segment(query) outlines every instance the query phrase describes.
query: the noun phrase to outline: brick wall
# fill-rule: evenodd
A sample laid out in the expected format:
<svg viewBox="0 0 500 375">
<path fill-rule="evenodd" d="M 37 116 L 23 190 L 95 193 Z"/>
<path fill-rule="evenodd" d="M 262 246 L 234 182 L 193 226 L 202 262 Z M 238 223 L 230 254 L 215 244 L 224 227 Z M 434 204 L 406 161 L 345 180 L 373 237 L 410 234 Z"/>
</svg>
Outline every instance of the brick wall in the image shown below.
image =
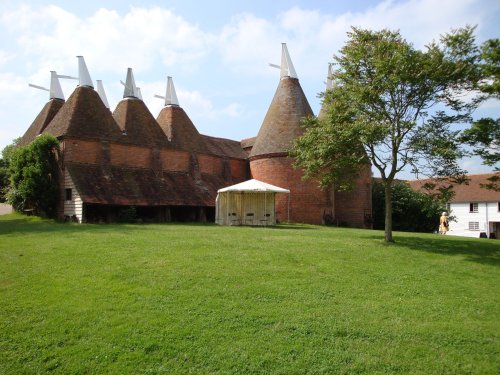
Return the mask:
<svg viewBox="0 0 500 375">
<path fill-rule="evenodd" d="M 163 170 L 170 171 L 188 171 L 189 167 L 190 156 L 189 152 L 169 149 L 162 149 L 160 152 L 160 157 L 161 163 Z"/>
<path fill-rule="evenodd" d="M 335 218 L 338 224 L 364 228 L 372 228 L 371 216 L 372 212 L 371 185 L 371 166 L 366 166 L 361 172 L 359 177 L 352 191 L 335 193 Z"/>
<path fill-rule="evenodd" d="M 152 168 L 152 149 L 150 148 L 132 145 L 114 144 L 109 144 L 110 161 L 112 165 L 122 166 L 126 166 L 138 168 Z"/>
<path fill-rule="evenodd" d="M 102 155 L 102 149 L 100 141 L 93 141 L 77 139 L 66 139 L 62 148 L 64 153 L 64 158 L 65 162 L 70 162 L 90 164 L 97 164 L 100 162 Z"/>
<path fill-rule="evenodd" d="M 199 166 L 200 173 L 204 173 L 214 175 L 221 175 L 223 172 L 223 160 L 219 157 L 211 156 L 209 155 L 199 154 L 197 155 Z"/>
<path fill-rule="evenodd" d="M 313 180 L 302 181 L 303 174 L 301 170 L 294 169 L 292 165 L 292 159 L 285 156 L 277 157 L 255 159 L 250 162 L 251 177 L 290 190 L 290 194 L 277 194 L 276 199 L 277 220 L 286 221 L 288 214 L 288 199 L 289 201 L 289 209 L 290 221 L 315 224 L 322 224 L 324 221 L 324 215 L 332 213 L 333 207 L 330 191 L 320 189 L 317 182 Z"/>
<path fill-rule="evenodd" d="M 229 164 L 231 176 L 234 181 L 244 181 L 250 178 L 249 173 L 248 161 L 244 160 L 230 159 Z"/>
</svg>

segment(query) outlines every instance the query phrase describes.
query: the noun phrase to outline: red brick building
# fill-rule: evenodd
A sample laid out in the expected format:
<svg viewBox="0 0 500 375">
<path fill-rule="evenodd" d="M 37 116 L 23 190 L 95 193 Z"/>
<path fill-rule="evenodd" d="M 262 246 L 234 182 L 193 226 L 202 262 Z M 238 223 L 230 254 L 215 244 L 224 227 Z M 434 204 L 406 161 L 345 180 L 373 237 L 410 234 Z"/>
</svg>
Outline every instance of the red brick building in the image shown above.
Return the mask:
<svg viewBox="0 0 500 375">
<path fill-rule="evenodd" d="M 290 221 L 319 224 L 328 222 L 360 227 L 371 227 L 371 175 L 369 167 L 361 176 L 355 190 L 348 194 L 335 192 L 333 188 L 321 190 L 315 181 L 303 181 L 301 171 L 292 167 L 293 160 L 286 153 L 292 141 L 303 133 L 299 123 L 303 117 L 314 115 L 303 92 L 284 44 L 280 82 L 257 137 L 239 141 L 201 135 L 184 110 L 180 107 L 170 77 L 164 107 L 155 119 L 143 102 L 129 69 L 123 98 L 112 113 L 106 106 L 107 101 L 95 91 L 84 62 L 80 57 L 80 83 L 66 102 L 61 95 L 54 94 L 21 139 L 21 146 L 31 142 L 38 134 L 49 133 L 57 137 L 61 144 L 61 199 L 58 212 L 61 219 L 96 222 L 116 221 L 127 208 L 134 207 L 136 215 L 144 220 L 161 221 L 214 221 L 215 201 L 218 189 L 253 178 L 291 190 L 290 201 L 277 201 L 277 220 L 286 220 L 289 209 Z"/>
</svg>

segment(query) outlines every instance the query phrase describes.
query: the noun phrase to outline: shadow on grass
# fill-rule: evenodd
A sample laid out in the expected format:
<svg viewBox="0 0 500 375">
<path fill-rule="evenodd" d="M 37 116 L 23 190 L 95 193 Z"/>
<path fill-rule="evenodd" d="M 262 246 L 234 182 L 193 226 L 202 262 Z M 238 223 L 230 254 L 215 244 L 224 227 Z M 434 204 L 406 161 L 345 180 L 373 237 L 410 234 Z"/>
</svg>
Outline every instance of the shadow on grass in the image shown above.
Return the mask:
<svg viewBox="0 0 500 375">
<path fill-rule="evenodd" d="M 308 226 L 304 226 L 300 224 L 275 224 L 277 225 L 273 225 L 263 226 L 265 225 L 247 226 L 253 228 L 265 229 L 280 230 L 284 229 L 293 230 L 318 230 L 318 228 L 316 227 Z"/>
<path fill-rule="evenodd" d="M 93 224 L 63 223 L 48 219 L 44 219 L 37 217 L 30 217 L 17 214 L 6 215 L 0 219 L 0 235 L 23 233 L 49 233 L 53 232 L 76 233 L 83 233 L 87 232 L 102 233 L 116 232 L 117 228 L 122 229 L 126 228 L 127 232 L 145 230 L 150 225 L 169 225 L 173 224 L 196 225 L 205 225 L 203 226 L 214 225 L 207 223 L 147 223 L 135 224 L 121 223 L 99 224 Z"/>
<path fill-rule="evenodd" d="M 464 255 L 466 260 L 483 264 L 487 264 L 495 266 L 500 266 L 500 240 L 478 239 L 472 239 L 460 237 L 448 237 L 433 235 L 422 237 L 411 235 L 398 234 L 394 236 L 395 240 L 395 246 L 401 247 L 405 247 L 413 251 L 421 251 L 438 254 L 447 255 Z M 381 237 L 369 236 L 369 238 L 380 240 Z"/>
</svg>

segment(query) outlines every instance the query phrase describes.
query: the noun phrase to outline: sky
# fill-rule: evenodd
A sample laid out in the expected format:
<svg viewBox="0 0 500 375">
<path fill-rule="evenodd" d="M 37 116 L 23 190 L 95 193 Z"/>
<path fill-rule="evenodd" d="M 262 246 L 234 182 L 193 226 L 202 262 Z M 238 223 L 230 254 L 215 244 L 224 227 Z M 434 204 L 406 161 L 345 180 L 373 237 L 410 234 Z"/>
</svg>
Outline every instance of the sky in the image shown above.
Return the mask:
<svg viewBox="0 0 500 375">
<path fill-rule="evenodd" d="M 202 134 L 238 140 L 257 135 L 279 81 L 279 70 L 270 67 L 268 63 L 280 64 L 281 42 L 286 43 L 301 85 L 315 114 L 319 112 L 321 104 L 318 94 L 324 90 L 328 64 L 347 40 L 347 33 L 352 26 L 378 30 L 385 28 L 399 30 L 404 38 L 420 49 L 451 29 L 476 24 L 477 42 L 500 37 L 500 2 L 496 0 L 365 0 L 358 1 L 322 0 L 285 1 L 281 0 L 221 0 L 201 1 L 187 0 L 87 1 L 1 0 L 0 8 L 0 150 L 24 133 L 48 100 L 48 92 L 29 88 L 28 83 L 49 87 L 51 69 L 65 75 L 78 76 L 77 54 L 84 56 L 92 80 L 102 80 L 112 111 L 123 97 L 123 88 L 119 80 L 125 80 L 127 68 L 133 68 L 136 83 L 141 89 L 144 101 L 156 119 L 164 103 L 153 95 L 165 95 L 167 76 L 172 76 L 180 104 Z M 500 105 L 499 100 L 486 102 L 474 116 L 499 117 Z M 477 157 L 462 161 L 462 166 L 471 173 L 481 173 L 492 170 L 483 166 Z M 60 79 L 66 100 L 77 86 L 77 81 Z"/>
</svg>

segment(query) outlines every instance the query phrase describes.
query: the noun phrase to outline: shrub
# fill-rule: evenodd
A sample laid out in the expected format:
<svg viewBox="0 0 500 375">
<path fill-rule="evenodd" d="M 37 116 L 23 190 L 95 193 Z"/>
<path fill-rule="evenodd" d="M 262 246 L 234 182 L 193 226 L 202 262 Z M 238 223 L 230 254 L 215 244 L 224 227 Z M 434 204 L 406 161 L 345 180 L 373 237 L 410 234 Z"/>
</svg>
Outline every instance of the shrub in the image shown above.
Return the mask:
<svg viewBox="0 0 500 375">
<path fill-rule="evenodd" d="M 6 196 L 9 203 L 12 204 L 16 211 L 22 212 L 26 210 L 33 210 L 34 214 L 53 218 L 56 216 L 59 193 L 59 185 L 58 180 L 59 174 L 58 161 L 59 143 L 56 138 L 48 134 L 43 134 L 37 138 L 27 146 L 14 149 L 12 152 L 8 171 L 9 175 L 9 184 Z"/>
</svg>

